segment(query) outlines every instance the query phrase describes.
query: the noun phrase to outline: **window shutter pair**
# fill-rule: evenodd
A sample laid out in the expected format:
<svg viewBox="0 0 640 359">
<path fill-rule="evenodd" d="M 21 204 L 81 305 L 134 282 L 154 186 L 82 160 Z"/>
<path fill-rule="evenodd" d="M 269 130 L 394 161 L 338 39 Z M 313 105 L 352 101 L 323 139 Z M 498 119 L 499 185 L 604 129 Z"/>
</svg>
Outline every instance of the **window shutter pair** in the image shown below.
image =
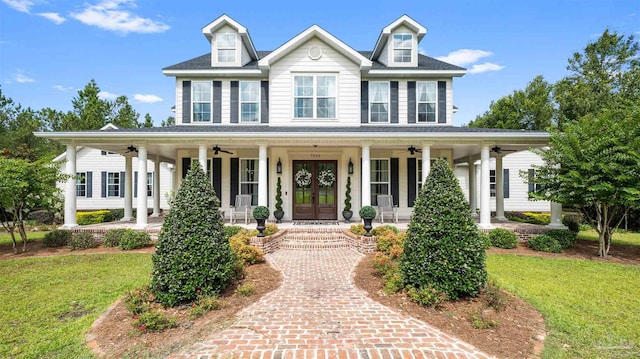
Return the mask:
<svg viewBox="0 0 640 359">
<path fill-rule="evenodd" d="M 398 113 L 398 90 L 399 86 L 398 81 L 390 81 L 390 93 L 389 116 L 389 123 L 398 123 L 399 116 Z M 361 123 L 369 123 L 369 81 L 361 81 Z"/>
<path fill-rule="evenodd" d="M 260 123 L 269 123 L 269 81 L 260 81 Z M 239 109 L 239 81 L 231 81 L 230 87 L 231 91 L 230 96 L 230 123 L 239 123 L 239 116 L 240 118 Z"/>
<path fill-rule="evenodd" d="M 191 97 L 191 81 L 183 81 L 182 84 L 183 91 L 182 92 L 182 123 L 184 124 L 191 123 L 192 108 Z M 222 81 L 213 81 L 212 87 L 213 95 L 212 113 L 211 114 L 213 123 L 221 123 L 221 105 Z"/>
<path fill-rule="evenodd" d="M 407 86 L 408 94 L 408 115 L 407 119 L 409 124 L 413 124 L 417 123 L 417 104 L 416 81 L 408 81 Z M 437 81 L 437 123 L 446 123 L 446 81 Z"/>
</svg>

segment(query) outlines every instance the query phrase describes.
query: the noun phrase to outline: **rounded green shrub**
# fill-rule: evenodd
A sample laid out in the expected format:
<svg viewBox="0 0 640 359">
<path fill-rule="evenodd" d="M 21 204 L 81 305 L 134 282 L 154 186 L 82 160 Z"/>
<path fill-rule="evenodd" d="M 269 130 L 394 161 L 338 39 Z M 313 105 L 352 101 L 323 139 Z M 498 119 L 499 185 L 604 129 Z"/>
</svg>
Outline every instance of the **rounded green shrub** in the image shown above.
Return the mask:
<svg viewBox="0 0 640 359">
<path fill-rule="evenodd" d="M 152 258 L 153 265 L 151 286 L 159 302 L 166 306 L 172 306 L 197 300 L 198 295 L 207 296 L 219 294 L 227 287 L 234 273 L 234 257 L 224 232 L 222 218 L 218 209 L 220 202 L 216 196 L 209 180 L 197 161 L 192 166 L 177 193 L 170 212 L 166 216 L 156 246 L 156 252 Z"/>
<path fill-rule="evenodd" d="M 264 206 L 258 206 L 253 209 L 252 214 L 255 219 L 266 219 L 268 218 L 270 213 L 268 208 Z"/>
<path fill-rule="evenodd" d="M 224 232 L 225 236 L 227 239 L 235 235 L 244 229 L 243 227 L 239 226 L 224 226 Z"/>
<path fill-rule="evenodd" d="M 574 246 L 576 238 L 576 233 L 570 230 L 555 229 L 545 232 L 544 234 L 553 238 L 559 242 L 563 249 L 571 248 Z"/>
<path fill-rule="evenodd" d="M 120 244 L 122 238 L 128 230 L 124 228 L 118 228 L 116 229 L 111 229 L 106 232 L 102 240 L 103 245 L 106 247 L 118 247 Z"/>
<path fill-rule="evenodd" d="M 479 235 L 481 239 L 484 244 L 485 249 L 487 249 L 491 247 L 492 246 L 491 241 L 489 234 L 485 232 L 479 231 Z"/>
<path fill-rule="evenodd" d="M 67 245 L 71 251 L 76 250 L 82 250 L 92 248 L 99 246 L 93 234 L 88 232 L 79 232 L 77 233 L 73 233 L 70 240 L 67 243 Z"/>
<path fill-rule="evenodd" d="M 479 235 L 476 224 L 471 216 L 468 203 L 455 176 L 445 160 L 439 158 L 434 163 L 415 203 L 411 221 L 408 226 L 404 249 L 401 259 L 401 266 L 405 287 L 414 289 L 417 297 L 434 294 L 438 297 L 453 299 L 465 296 L 478 296 L 487 281 L 485 245 Z M 430 302 L 433 300 L 422 298 L 419 302 Z"/>
<path fill-rule="evenodd" d="M 558 253 L 562 252 L 562 247 L 560 243 L 553 237 L 546 234 L 542 234 L 544 235 L 539 235 L 529 239 L 527 243 L 528 247 L 534 250 L 538 251 L 554 253 Z"/>
<path fill-rule="evenodd" d="M 151 243 L 151 238 L 149 233 L 132 230 L 128 228 L 120 240 L 119 247 L 122 250 L 131 250 L 141 248 L 146 246 Z"/>
<path fill-rule="evenodd" d="M 59 247 L 66 246 L 70 239 L 72 235 L 70 231 L 66 230 L 61 230 L 57 229 L 52 231 L 45 234 L 43 241 L 43 246 L 48 247 Z"/>
<path fill-rule="evenodd" d="M 359 214 L 362 219 L 374 219 L 376 215 L 376 211 L 374 207 L 370 206 L 364 206 L 359 210 Z"/>
<path fill-rule="evenodd" d="M 490 241 L 492 246 L 500 248 L 509 249 L 516 248 L 518 244 L 518 239 L 516 234 L 506 229 L 502 228 L 496 228 L 489 231 L 489 235 Z"/>
</svg>

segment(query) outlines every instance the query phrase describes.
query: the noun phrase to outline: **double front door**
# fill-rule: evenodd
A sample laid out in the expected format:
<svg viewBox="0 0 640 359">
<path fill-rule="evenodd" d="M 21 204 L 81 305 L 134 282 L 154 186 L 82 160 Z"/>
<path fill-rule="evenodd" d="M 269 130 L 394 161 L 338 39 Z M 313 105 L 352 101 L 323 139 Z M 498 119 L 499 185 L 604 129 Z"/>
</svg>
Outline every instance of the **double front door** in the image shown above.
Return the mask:
<svg viewBox="0 0 640 359">
<path fill-rule="evenodd" d="M 293 177 L 292 181 L 294 189 L 293 210 L 293 220 L 337 220 L 337 161 L 315 160 L 300 160 L 298 161 L 293 161 Z"/>
</svg>

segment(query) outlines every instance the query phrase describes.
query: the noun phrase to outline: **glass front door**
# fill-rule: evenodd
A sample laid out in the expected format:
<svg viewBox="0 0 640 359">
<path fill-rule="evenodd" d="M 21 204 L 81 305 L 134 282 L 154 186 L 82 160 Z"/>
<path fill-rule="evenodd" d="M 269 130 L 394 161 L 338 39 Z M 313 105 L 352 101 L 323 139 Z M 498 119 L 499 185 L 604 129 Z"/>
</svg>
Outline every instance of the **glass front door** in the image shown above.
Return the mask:
<svg viewBox="0 0 640 359">
<path fill-rule="evenodd" d="M 337 161 L 293 161 L 293 181 L 294 187 L 293 220 L 337 220 L 337 197 L 336 193 L 337 181 Z"/>
</svg>

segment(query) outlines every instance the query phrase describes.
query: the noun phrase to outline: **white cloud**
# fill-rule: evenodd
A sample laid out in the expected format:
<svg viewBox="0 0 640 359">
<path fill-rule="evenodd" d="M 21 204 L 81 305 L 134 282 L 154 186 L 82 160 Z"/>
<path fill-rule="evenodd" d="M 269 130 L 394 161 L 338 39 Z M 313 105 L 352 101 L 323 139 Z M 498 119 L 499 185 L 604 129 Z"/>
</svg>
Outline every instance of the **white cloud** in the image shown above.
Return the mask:
<svg viewBox="0 0 640 359">
<path fill-rule="evenodd" d="M 3 3 L 17 11 L 25 13 L 29 13 L 30 12 L 30 8 L 34 5 L 32 1 L 26 0 L 2 0 Z"/>
<path fill-rule="evenodd" d="M 461 49 L 449 53 L 447 56 L 437 57 L 438 61 L 439 60 L 459 66 L 464 66 L 478 61 L 479 59 L 493 55 L 493 53 L 488 51 L 471 49 Z"/>
<path fill-rule="evenodd" d="M 98 93 L 98 97 L 101 99 L 106 100 L 113 100 L 117 98 L 119 96 L 116 94 L 105 91 L 101 91 Z"/>
<path fill-rule="evenodd" d="M 469 74 L 475 74 L 493 71 L 497 71 L 501 70 L 505 67 L 500 65 L 492 63 L 486 62 L 485 63 L 479 64 L 474 64 L 471 69 L 467 70 Z"/>
<path fill-rule="evenodd" d="M 70 87 L 66 87 L 61 85 L 53 85 L 52 88 L 59 91 L 64 92 L 73 90 L 73 87 L 69 86 Z"/>
<path fill-rule="evenodd" d="M 35 82 L 35 79 L 31 77 L 26 75 L 23 70 L 19 69 L 17 69 L 14 78 L 16 82 L 21 83 L 31 83 Z"/>
<path fill-rule="evenodd" d="M 164 23 L 141 17 L 128 10 L 136 7 L 135 0 L 103 0 L 93 5 L 89 5 L 81 12 L 75 13 L 71 13 L 70 16 L 83 23 L 90 26 L 95 26 L 106 30 L 119 32 L 124 34 L 131 33 L 154 33 L 163 32 L 169 29 L 169 26 Z M 125 5 L 130 9 L 123 9 Z"/>
<path fill-rule="evenodd" d="M 63 24 L 66 20 L 66 19 L 57 13 L 53 12 L 46 12 L 44 13 L 38 13 L 37 15 L 45 18 L 53 22 L 58 25 Z"/>
<path fill-rule="evenodd" d="M 156 95 L 152 94 L 134 94 L 134 100 L 140 102 L 145 103 L 149 103 L 162 102 L 163 100 L 162 98 Z"/>
</svg>

